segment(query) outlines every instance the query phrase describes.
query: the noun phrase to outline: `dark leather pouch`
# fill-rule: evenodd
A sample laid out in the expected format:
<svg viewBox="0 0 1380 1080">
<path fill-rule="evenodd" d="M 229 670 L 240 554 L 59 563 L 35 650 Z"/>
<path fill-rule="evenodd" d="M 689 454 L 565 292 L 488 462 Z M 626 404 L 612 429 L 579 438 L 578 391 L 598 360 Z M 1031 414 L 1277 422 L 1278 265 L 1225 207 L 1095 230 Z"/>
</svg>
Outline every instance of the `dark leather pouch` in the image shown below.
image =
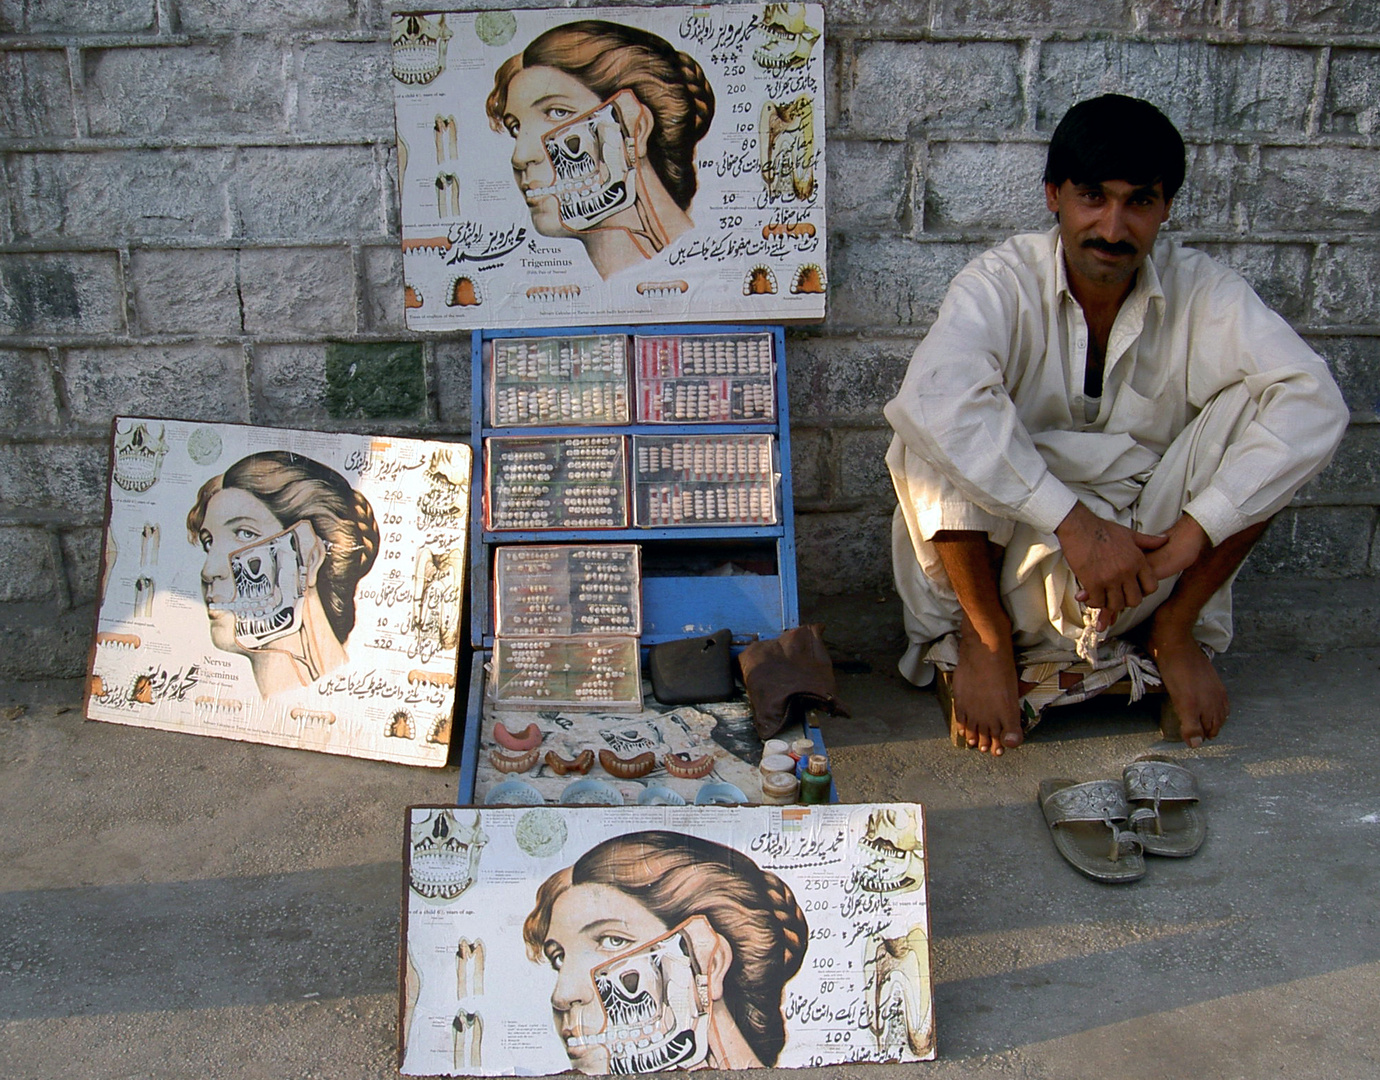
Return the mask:
<svg viewBox="0 0 1380 1080">
<path fill-rule="evenodd" d="M 674 705 L 724 701 L 734 698 L 736 691 L 730 647 L 732 633 L 725 628 L 709 636 L 662 643 L 649 648 L 648 665 L 654 697 L 663 704 Z"/>
</svg>

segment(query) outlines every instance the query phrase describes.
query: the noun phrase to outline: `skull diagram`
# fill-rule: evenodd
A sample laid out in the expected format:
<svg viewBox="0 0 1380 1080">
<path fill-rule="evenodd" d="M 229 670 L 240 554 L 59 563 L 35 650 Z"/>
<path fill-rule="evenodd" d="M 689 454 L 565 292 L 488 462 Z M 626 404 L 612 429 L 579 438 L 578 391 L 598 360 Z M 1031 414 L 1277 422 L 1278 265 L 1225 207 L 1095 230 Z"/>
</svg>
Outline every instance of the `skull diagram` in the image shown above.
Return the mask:
<svg viewBox="0 0 1380 1080">
<path fill-rule="evenodd" d="M 289 529 L 231 552 L 229 562 L 234 592 L 231 608 L 235 618 L 235 637 L 245 649 L 256 649 L 296 631 L 301 627 L 308 575 L 304 554 L 309 547 L 312 536 L 310 523 L 300 522 Z"/>
<path fill-rule="evenodd" d="M 608 1072 L 618 1075 L 691 1068 L 701 1063 L 708 1054 L 709 996 L 708 979 L 696 958 L 689 923 L 697 920 L 709 927 L 703 916 L 696 916 L 662 937 L 614 959 L 591 974 L 606 1020 L 603 1031 L 588 1038 L 604 1044 L 608 1054 Z"/>
<path fill-rule="evenodd" d="M 117 427 L 114 443 L 114 480 L 123 490 L 139 493 L 150 489 L 158 480 L 162 461 L 169 449 L 165 437 L 166 427 L 161 425 L 157 436 L 152 436 L 148 425 L 141 422 L 136 424 L 122 423 Z"/>
<path fill-rule="evenodd" d="M 877 893 L 900 893 L 914 891 L 924 885 L 924 854 L 916 820 L 912 812 L 902 808 L 883 807 L 873 810 L 868 817 L 865 835 L 859 841 L 860 854 L 865 861 L 853 870 L 852 883 L 863 891 Z"/>
<path fill-rule="evenodd" d="M 761 26 L 767 38 L 766 42 L 754 51 L 754 60 L 767 71 L 775 73 L 803 66 L 809 59 L 815 44 L 821 36 L 820 31 L 806 23 L 805 5 L 796 3 L 766 4 Z"/>
<path fill-rule="evenodd" d="M 481 826 L 479 811 L 475 811 L 469 825 L 461 825 L 454 810 L 441 809 L 432 811 L 415 811 L 411 829 L 411 855 L 409 873 L 411 887 L 419 896 L 442 903 L 454 900 L 467 890 L 474 880 L 482 850 L 488 839 Z"/>
<path fill-rule="evenodd" d="M 543 137 L 543 145 L 552 165 L 555 181 L 552 189 L 538 193 L 556 195 L 562 224 L 573 231 L 585 230 L 632 206 L 636 200 L 636 147 L 627 119 L 636 114 L 636 99 L 626 89 L 594 109 L 546 133 Z"/>
<path fill-rule="evenodd" d="M 447 44 L 453 33 L 447 25 L 443 14 L 434 20 L 422 15 L 395 15 L 392 24 L 392 70 L 395 78 L 408 85 L 423 85 L 431 82 L 445 69 Z"/>
</svg>

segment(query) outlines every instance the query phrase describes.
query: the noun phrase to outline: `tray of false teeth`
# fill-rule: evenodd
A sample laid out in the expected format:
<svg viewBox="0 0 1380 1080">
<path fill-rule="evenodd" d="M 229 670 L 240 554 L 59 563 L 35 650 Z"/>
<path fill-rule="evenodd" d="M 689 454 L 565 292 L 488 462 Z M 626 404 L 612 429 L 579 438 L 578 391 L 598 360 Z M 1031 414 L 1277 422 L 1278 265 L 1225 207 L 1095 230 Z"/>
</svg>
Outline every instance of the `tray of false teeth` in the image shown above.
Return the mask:
<svg viewBox="0 0 1380 1080">
<path fill-rule="evenodd" d="M 513 545 L 495 549 L 495 599 L 497 635 L 501 637 L 552 637 L 576 635 L 640 635 L 641 629 L 640 574 L 640 547 L 631 544 Z"/>
</svg>

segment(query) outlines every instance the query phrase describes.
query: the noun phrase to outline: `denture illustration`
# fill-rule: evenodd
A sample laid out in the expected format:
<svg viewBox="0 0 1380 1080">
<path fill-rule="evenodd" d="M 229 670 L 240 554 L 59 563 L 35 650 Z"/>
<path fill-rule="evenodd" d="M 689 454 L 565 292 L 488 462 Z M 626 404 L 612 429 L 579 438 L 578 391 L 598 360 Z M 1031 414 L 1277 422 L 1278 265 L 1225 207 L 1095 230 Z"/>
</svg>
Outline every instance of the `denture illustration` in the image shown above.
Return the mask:
<svg viewBox="0 0 1380 1080">
<path fill-rule="evenodd" d="M 709 774 L 714 766 L 714 755 L 710 754 L 694 757 L 686 753 L 667 753 L 662 759 L 664 767 L 671 776 L 682 779 L 699 779 Z"/>
<path fill-rule="evenodd" d="M 165 438 L 166 428 L 161 425 L 157 436 L 152 435 L 149 426 L 143 423 L 124 422 L 118 425 L 114 441 L 114 455 L 113 478 L 116 484 L 125 491 L 140 493 L 148 490 L 157 482 L 161 468 L 161 463 L 169 448 Z"/>
<path fill-rule="evenodd" d="M 93 675 L 89 681 L 89 693 L 92 698 L 101 698 L 105 696 L 105 690 L 103 681 L 101 677 Z"/>
<path fill-rule="evenodd" d="M 401 250 L 405 254 L 417 251 L 434 251 L 439 254 L 443 254 L 451 248 L 451 242 L 448 236 L 441 236 L 437 237 L 406 238 L 401 241 Z"/>
<path fill-rule="evenodd" d="M 924 881 L 924 866 L 923 849 L 915 816 L 907 810 L 876 809 L 869 814 L 865 833 L 859 842 L 859 852 L 865 863 L 853 870 L 853 883 L 865 891 L 875 893 L 898 893 L 914 891 L 922 886 Z"/>
<path fill-rule="evenodd" d="M 543 739 L 542 732 L 536 723 L 531 723 L 522 731 L 516 734 L 512 733 L 502 722 L 496 722 L 493 729 L 494 740 L 501 746 L 507 749 L 515 751 L 526 751 L 538 747 Z"/>
<path fill-rule="evenodd" d="M 104 632 L 98 632 L 95 639 L 98 646 L 105 645 L 139 649 L 141 642 L 139 635 L 131 634 Z"/>
<path fill-rule="evenodd" d="M 142 704 L 151 705 L 153 701 L 152 690 L 152 679 L 147 674 L 142 674 L 135 677 L 130 696 L 132 700 Z"/>
<path fill-rule="evenodd" d="M 544 760 L 547 766 L 558 776 L 565 776 L 573 773 L 581 775 L 588 773 L 592 766 L 595 758 L 593 750 L 585 749 L 572 759 L 566 759 L 553 750 L 546 753 Z"/>
<path fill-rule="evenodd" d="M 773 271 L 765 265 L 758 265 L 753 267 L 745 277 L 743 287 L 743 295 L 772 295 L 777 293 L 777 282 Z"/>
<path fill-rule="evenodd" d="M 472 942 L 463 937 L 458 941 L 456 953 L 457 999 L 463 999 L 470 995 L 479 996 L 484 994 L 485 947 L 481 939 L 476 939 Z"/>
<path fill-rule="evenodd" d="M 762 19 L 762 29 L 768 40 L 754 51 L 753 56 L 756 63 L 769 72 L 776 73 L 804 66 L 821 35 L 820 31 L 806 22 L 806 5 L 802 3 L 766 4 Z"/>
<path fill-rule="evenodd" d="M 651 281 L 639 283 L 636 287 L 636 291 L 639 295 L 650 296 L 654 298 L 678 295 L 686 293 L 689 288 L 689 282 L 682 280 L 674 280 L 672 281 Z"/>
<path fill-rule="evenodd" d="M 598 758 L 602 768 L 611 775 L 625 779 L 633 779 L 649 774 L 656 767 L 656 755 L 650 751 L 639 754 L 631 758 L 622 758 L 608 749 L 599 750 Z"/>
<path fill-rule="evenodd" d="M 290 717 L 300 722 L 332 725 L 336 723 L 337 718 L 335 713 L 327 710 L 320 710 L 296 707 L 290 711 Z"/>
<path fill-rule="evenodd" d="M 483 302 L 483 295 L 476 281 L 467 275 L 462 275 L 456 277 L 451 283 L 446 299 L 447 306 L 453 307 L 460 306 L 480 306 Z"/>
<path fill-rule="evenodd" d="M 447 745 L 451 742 L 452 726 L 452 715 L 448 712 L 437 716 L 427 736 L 427 742 L 431 744 Z"/>
<path fill-rule="evenodd" d="M 408 672 L 407 679 L 409 684 L 422 683 L 440 687 L 453 687 L 455 683 L 455 678 L 453 674 L 442 672 L 427 671 L 419 669 L 413 669 Z"/>
<path fill-rule="evenodd" d="M 411 853 L 409 873 L 411 887 L 419 896 L 440 902 L 452 900 L 461 895 L 473 882 L 482 851 L 488 840 L 481 826 L 479 813 L 475 810 L 469 824 L 461 824 L 456 811 L 442 809 L 424 813 L 419 819 L 414 819 L 411 828 Z"/>
<path fill-rule="evenodd" d="M 411 717 L 408 711 L 404 709 L 396 709 L 389 720 L 385 733 L 385 737 L 413 739 L 413 727 Z"/>
<path fill-rule="evenodd" d="M 504 773 L 526 772 L 536 765 L 539 757 L 539 750 L 535 748 L 521 753 L 507 753 L 497 748 L 492 748 L 489 753 L 490 760 L 495 769 Z"/>
<path fill-rule="evenodd" d="M 793 276 L 790 288 L 791 294 L 819 294 L 825 292 L 825 277 L 823 269 L 818 264 L 808 263 L 798 267 Z"/>
<path fill-rule="evenodd" d="M 406 309 L 421 309 L 424 305 L 424 300 L 420 289 L 409 284 L 404 286 L 404 305 Z"/>
<path fill-rule="evenodd" d="M 532 286 L 527 289 L 526 293 L 527 299 L 544 300 L 562 299 L 578 297 L 581 291 L 580 286 L 573 284 L 565 284 L 556 286 Z"/>
<path fill-rule="evenodd" d="M 788 225 L 780 222 L 763 225 L 762 234 L 764 239 L 779 238 L 808 238 L 816 235 L 816 228 L 811 222 L 799 222 Z"/>
</svg>

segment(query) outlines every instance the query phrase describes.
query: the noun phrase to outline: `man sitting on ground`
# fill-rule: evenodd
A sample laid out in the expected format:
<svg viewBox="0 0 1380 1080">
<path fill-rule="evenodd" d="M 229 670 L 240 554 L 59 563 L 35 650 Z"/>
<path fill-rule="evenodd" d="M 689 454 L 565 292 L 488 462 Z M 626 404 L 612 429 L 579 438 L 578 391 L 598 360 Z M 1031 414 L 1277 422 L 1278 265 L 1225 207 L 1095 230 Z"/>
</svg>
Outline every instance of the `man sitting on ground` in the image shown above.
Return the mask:
<svg viewBox="0 0 1380 1080">
<path fill-rule="evenodd" d="M 1323 361 L 1231 270 L 1200 253 L 1157 238 L 1186 171 L 1184 144 L 1173 124 L 1150 103 L 1108 94 L 1071 107 L 1052 136 L 1044 179 L 1046 201 L 1057 222 L 1048 233 L 1018 235 L 974 260 L 957 275 L 886 416 L 896 433 L 886 457 L 900 502 L 893 526 L 894 569 L 911 646 L 900 669 L 921 686 L 933 675 L 924 655 L 932 642 L 956 631 L 959 637 L 952 687 L 956 722 L 969 745 L 996 755 L 1022 742 L 1015 648 L 1063 647 L 1135 631 L 1159 670 L 1190 747 L 1216 735 L 1228 715 L 1227 693 L 1202 647 L 1223 651 L 1231 638 L 1230 581 L 1271 517 L 1331 460 L 1349 415 Z"/>
</svg>

